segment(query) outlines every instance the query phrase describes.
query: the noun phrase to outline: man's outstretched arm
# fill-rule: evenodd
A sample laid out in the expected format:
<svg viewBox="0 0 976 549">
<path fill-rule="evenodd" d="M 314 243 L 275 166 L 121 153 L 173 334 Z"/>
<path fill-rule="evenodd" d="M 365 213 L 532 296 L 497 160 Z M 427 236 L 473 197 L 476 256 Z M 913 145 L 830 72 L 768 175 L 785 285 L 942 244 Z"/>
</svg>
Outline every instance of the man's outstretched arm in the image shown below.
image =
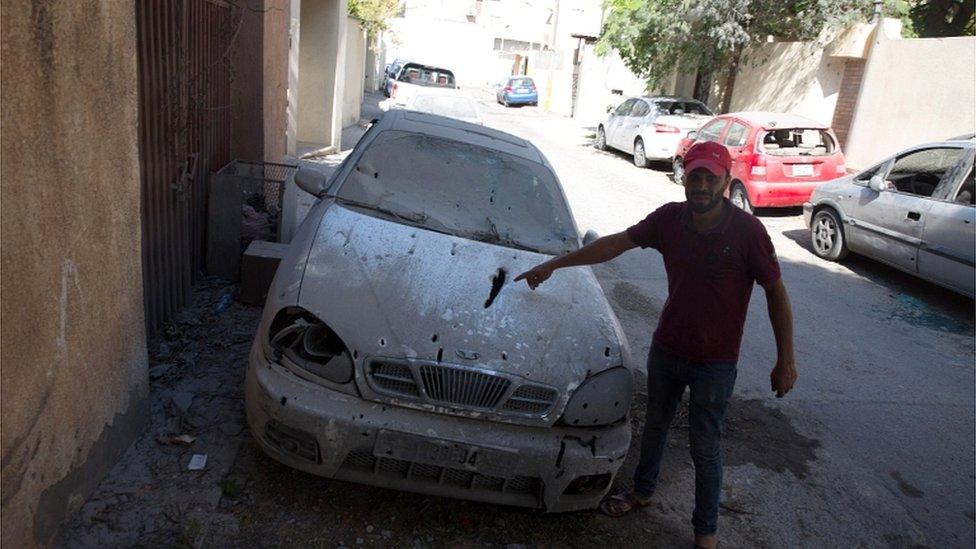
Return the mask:
<svg viewBox="0 0 976 549">
<path fill-rule="evenodd" d="M 514 281 L 525 279 L 533 291 L 540 284 L 549 278 L 556 269 L 567 267 L 597 264 L 613 259 L 629 249 L 636 247 L 627 233 L 623 231 L 615 234 L 602 237 L 577 250 L 549 260 L 517 276 Z"/>
<path fill-rule="evenodd" d="M 781 397 L 791 390 L 797 378 L 794 355 L 793 336 L 793 321 L 790 303 L 786 289 L 781 278 L 763 287 L 766 293 L 768 313 L 775 337 L 777 349 L 777 361 L 770 375 L 771 387 L 777 397 Z"/>
</svg>

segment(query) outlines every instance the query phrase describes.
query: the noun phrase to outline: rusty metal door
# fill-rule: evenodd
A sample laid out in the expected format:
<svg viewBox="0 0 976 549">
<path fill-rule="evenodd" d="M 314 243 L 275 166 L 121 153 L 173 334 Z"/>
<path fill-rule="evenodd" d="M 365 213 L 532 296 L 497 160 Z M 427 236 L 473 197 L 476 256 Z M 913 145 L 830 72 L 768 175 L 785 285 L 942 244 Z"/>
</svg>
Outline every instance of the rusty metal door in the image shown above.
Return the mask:
<svg viewBox="0 0 976 549">
<path fill-rule="evenodd" d="M 176 312 L 189 303 L 193 283 L 202 271 L 205 247 L 206 185 L 211 173 L 217 171 L 230 160 L 231 134 L 231 55 L 242 20 L 242 10 L 220 0 L 137 0 L 136 7 L 138 42 L 143 278 L 147 330 L 151 333 Z"/>
</svg>

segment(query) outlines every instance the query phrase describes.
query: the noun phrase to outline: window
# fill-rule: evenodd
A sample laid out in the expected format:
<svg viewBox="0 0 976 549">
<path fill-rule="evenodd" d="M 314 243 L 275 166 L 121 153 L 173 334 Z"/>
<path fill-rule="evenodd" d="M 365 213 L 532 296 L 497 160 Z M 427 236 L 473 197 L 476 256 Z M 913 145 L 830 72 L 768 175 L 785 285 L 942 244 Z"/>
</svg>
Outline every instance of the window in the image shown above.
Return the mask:
<svg viewBox="0 0 976 549">
<path fill-rule="evenodd" d="M 665 100 L 656 102 L 656 106 L 659 113 L 665 115 L 673 115 L 688 114 L 710 116 L 713 114 L 705 105 L 697 101 L 671 101 Z"/>
<path fill-rule="evenodd" d="M 888 184 L 898 191 L 925 197 L 930 197 L 939 185 L 947 171 L 956 166 L 964 153 L 963 149 L 957 148 L 931 148 L 905 154 L 896 159 L 886 179 Z"/>
<path fill-rule="evenodd" d="M 699 131 L 697 140 L 702 141 L 713 141 L 717 142 L 722 131 L 727 121 L 722 119 L 718 119 L 711 122 L 705 126 Z"/>
<path fill-rule="evenodd" d="M 647 115 L 650 111 L 650 109 L 646 102 L 639 100 L 637 100 L 633 109 L 630 114 L 630 116 L 637 117 L 642 117 Z"/>
<path fill-rule="evenodd" d="M 741 147 L 745 145 L 748 137 L 748 127 L 738 122 L 732 122 L 731 126 L 724 141 L 724 145 L 731 147 Z"/>
<path fill-rule="evenodd" d="M 779 128 L 764 133 L 756 140 L 761 142 L 761 151 L 774 156 L 824 156 L 832 154 L 835 150 L 834 142 L 827 130 L 804 128 Z"/>
<path fill-rule="evenodd" d="M 968 176 L 964 180 L 957 193 L 953 198 L 953 201 L 961 204 L 976 205 L 976 179 L 974 179 L 974 169 L 970 168 Z"/>
<path fill-rule="evenodd" d="M 887 161 L 882 163 L 877 165 L 870 168 L 859 174 L 854 178 L 854 182 L 865 186 L 869 184 L 870 180 L 874 175 L 883 173 L 883 168 L 887 165 Z"/>
<path fill-rule="evenodd" d="M 629 99 L 624 102 L 618 106 L 614 112 L 616 116 L 628 116 L 637 100 L 633 99 Z"/>
</svg>

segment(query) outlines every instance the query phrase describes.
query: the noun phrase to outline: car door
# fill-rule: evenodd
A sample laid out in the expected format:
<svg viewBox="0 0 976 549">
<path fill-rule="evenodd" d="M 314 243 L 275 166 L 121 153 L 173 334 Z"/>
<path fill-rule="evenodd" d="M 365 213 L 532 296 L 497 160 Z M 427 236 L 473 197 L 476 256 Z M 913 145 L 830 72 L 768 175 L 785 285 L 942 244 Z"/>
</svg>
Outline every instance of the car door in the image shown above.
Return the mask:
<svg viewBox="0 0 976 549">
<path fill-rule="evenodd" d="M 622 121 L 618 133 L 618 148 L 624 151 L 632 154 L 634 150 L 634 142 L 644 120 L 651 111 L 649 105 L 643 99 L 635 99 L 634 105 L 629 114 Z"/>
<path fill-rule="evenodd" d="M 885 181 L 886 189 L 879 192 L 864 184 L 858 186 L 856 200 L 849 213 L 849 227 L 852 234 L 852 249 L 911 273 L 918 273 L 918 255 L 925 219 L 933 202 L 932 195 L 938 182 L 948 169 L 958 161 L 959 148 L 947 147 L 929 147 L 903 153 L 887 164 L 876 175 Z M 956 154 L 951 164 L 947 164 L 947 155 Z"/>
<path fill-rule="evenodd" d="M 964 156 L 957 167 L 951 171 L 944 182 L 944 192 L 932 200 L 924 224 L 921 244 L 918 256 L 918 272 L 923 277 L 972 296 L 976 293 L 976 268 L 976 214 L 973 163 L 973 157 L 970 148 L 970 154 Z"/>
<path fill-rule="evenodd" d="M 741 181 L 748 181 L 744 174 L 745 166 L 748 162 L 752 151 L 748 151 L 746 145 L 748 141 L 750 130 L 749 126 L 738 120 L 732 120 L 722 142 L 726 147 L 729 152 L 732 162 L 730 172 L 733 179 L 738 179 Z"/>
<path fill-rule="evenodd" d="M 607 143 L 612 147 L 620 149 L 620 143 L 619 136 L 621 131 L 621 127 L 625 122 L 634 106 L 636 99 L 628 99 L 616 108 L 607 123 L 606 134 Z"/>
</svg>

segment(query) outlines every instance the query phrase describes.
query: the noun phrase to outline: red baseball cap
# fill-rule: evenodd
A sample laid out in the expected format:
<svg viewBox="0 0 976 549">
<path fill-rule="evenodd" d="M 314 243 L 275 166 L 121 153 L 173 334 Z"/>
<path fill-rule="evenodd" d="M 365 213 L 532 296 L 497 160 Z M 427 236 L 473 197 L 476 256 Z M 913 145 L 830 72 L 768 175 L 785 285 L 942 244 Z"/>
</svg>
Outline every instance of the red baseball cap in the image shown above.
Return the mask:
<svg viewBox="0 0 976 549">
<path fill-rule="evenodd" d="M 723 177 L 730 172 L 731 164 L 731 157 L 726 147 L 716 142 L 708 141 L 695 143 L 691 146 L 685 155 L 684 160 L 685 173 L 689 173 L 698 168 L 704 168 L 719 177 Z"/>
</svg>

